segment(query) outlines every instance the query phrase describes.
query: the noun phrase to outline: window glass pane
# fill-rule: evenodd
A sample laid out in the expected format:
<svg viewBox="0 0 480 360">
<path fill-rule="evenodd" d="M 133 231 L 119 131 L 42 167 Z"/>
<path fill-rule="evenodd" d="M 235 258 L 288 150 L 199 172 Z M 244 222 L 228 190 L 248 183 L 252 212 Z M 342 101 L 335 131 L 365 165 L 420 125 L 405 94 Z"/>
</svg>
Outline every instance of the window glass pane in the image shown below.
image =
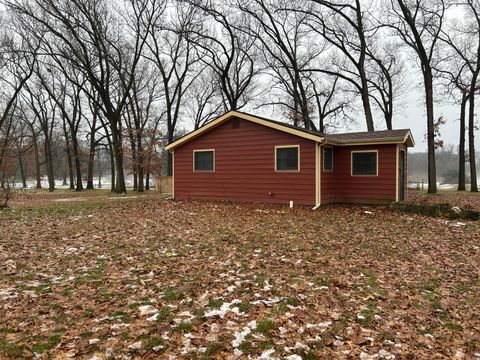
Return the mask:
<svg viewBox="0 0 480 360">
<path fill-rule="evenodd" d="M 377 175 L 377 152 L 362 152 L 360 153 L 352 153 L 352 175 Z"/>
<path fill-rule="evenodd" d="M 292 147 L 288 148 L 277 148 L 276 151 L 277 171 L 298 171 L 298 147 Z"/>
<path fill-rule="evenodd" d="M 323 166 L 325 171 L 329 171 L 333 170 L 333 149 L 328 147 L 325 147 L 324 150 L 324 166 Z"/>
<path fill-rule="evenodd" d="M 194 154 L 194 162 L 195 166 L 194 167 L 195 171 L 213 171 L 214 169 L 214 152 L 212 151 L 196 151 Z"/>
</svg>

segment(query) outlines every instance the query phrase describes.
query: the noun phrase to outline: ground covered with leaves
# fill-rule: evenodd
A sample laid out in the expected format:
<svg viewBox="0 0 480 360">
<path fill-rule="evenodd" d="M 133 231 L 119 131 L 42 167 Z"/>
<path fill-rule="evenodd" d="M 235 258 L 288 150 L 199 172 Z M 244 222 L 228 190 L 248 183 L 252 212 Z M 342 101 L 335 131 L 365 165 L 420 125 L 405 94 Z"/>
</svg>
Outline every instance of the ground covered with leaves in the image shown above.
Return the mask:
<svg viewBox="0 0 480 360">
<path fill-rule="evenodd" d="M 314 211 L 304 208 L 290 209 L 278 206 L 200 202 L 176 202 L 155 196 L 111 198 L 103 193 L 100 197 L 88 196 L 82 201 L 41 201 L 32 206 L 19 206 L 0 212 L 0 358 L 20 357 L 98 359 L 247 359 L 405 359 L 480 358 L 480 222 L 456 221 L 394 212 L 386 208 L 331 206 Z"/>
</svg>

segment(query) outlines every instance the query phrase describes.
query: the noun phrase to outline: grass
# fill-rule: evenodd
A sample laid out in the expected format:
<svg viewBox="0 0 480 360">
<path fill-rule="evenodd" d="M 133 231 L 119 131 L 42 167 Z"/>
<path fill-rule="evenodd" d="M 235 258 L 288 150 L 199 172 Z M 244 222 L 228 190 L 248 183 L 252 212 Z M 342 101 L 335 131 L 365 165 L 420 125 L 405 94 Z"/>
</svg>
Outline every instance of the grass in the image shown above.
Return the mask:
<svg viewBox="0 0 480 360">
<path fill-rule="evenodd" d="M 0 358 L 25 358 L 35 351 L 45 358 L 66 358 L 70 343 L 81 357 L 90 358 L 111 348 L 116 356 L 131 355 L 128 346 L 142 340 L 142 347 L 135 355 L 142 358 L 189 358 L 193 359 L 228 358 L 234 351 L 232 341 L 255 320 L 256 324 L 238 345 L 245 357 L 258 358 L 263 351 L 275 348 L 277 357 L 297 353 L 304 359 L 342 358 L 347 350 L 356 358 L 363 351 L 375 356 L 386 339 L 403 347 L 384 347 L 398 358 L 435 358 L 438 354 L 451 359 L 459 349 L 470 359 L 480 350 L 479 318 L 480 308 L 480 283 L 474 271 L 480 262 L 478 239 L 480 223 L 466 220 L 462 226 L 446 219 L 394 212 L 387 208 L 369 208 L 373 214 L 365 214 L 365 207 L 334 205 L 313 211 L 299 207 L 291 209 L 282 206 L 207 202 L 171 202 L 151 194 L 141 198 L 111 197 L 108 192 L 74 194 L 68 191 L 52 195 L 41 193 L 17 200 L 18 207 L 0 213 L 1 263 L 11 259 L 18 265 L 17 275 L 8 275 L 1 269 L 0 303 Z M 234 300 L 234 304 L 221 316 L 207 314 Z M 457 202 L 477 204 L 479 197 L 460 195 Z M 140 315 L 138 307 L 150 304 L 155 314 Z M 87 199 L 81 202 L 54 202 L 59 199 L 83 196 Z M 181 354 L 189 338 L 191 348 L 203 348 L 203 353 L 194 350 Z M 449 197 L 449 202 L 456 203 L 456 196 L 439 194 L 439 198 Z M 93 337 L 101 340 L 96 345 L 87 345 Z M 332 345 L 340 336 L 344 345 Z M 375 339 L 372 347 L 366 337 Z"/>
<path fill-rule="evenodd" d="M 266 336 L 273 330 L 276 328 L 274 321 L 270 319 L 266 319 L 258 322 L 255 331 L 256 332 Z"/>
</svg>

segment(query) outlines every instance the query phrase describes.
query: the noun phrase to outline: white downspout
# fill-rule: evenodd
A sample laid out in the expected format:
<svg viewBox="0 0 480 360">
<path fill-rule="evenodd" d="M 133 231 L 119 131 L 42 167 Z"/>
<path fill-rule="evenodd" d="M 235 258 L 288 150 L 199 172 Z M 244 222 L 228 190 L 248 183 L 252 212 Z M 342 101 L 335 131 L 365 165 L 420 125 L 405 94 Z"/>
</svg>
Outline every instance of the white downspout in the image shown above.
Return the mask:
<svg viewBox="0 0 480 360">
<path fill-rule="evenodd" d="M 318 146 L 318 150 L 319 158 L 315 160 L 317 161 L 316 167 L 316 169 L 318 165 L 318 177 L 319 179 L 318 184 L 315 185 L 319 188 L 315 190 L 320 192 L 319 201 L 311 210 L 314 211 L 318 209 L 321 205 L 321 191 L 320 193 L 321 185 L 321 175 L 322 173 L 320 165 L 320 158 L 322 153 L 321 151 L 323 146 L 327 144 L 327 142 L 326 140 L 323 144 L 319 144 Z M 322 165 L 323 167 L 323 161 L 321 161 Z"/>
</svg>

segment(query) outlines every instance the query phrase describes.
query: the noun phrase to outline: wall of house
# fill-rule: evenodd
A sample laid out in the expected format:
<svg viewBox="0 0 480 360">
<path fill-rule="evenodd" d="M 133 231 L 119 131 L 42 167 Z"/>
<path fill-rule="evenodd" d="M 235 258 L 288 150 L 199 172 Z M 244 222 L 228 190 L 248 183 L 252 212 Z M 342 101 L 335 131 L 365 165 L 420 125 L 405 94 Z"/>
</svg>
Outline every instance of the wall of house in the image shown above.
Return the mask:
<svg viewBox="0 0 480 360">
<path fill-rule="evenodd" d="M 396 165 L 396 145 L 383 145 L 366 146 L 338 146 L 334 147 L 333 156 L 333 172 L 324 172 L 322 167 L 321 194 L 322 204 L 334 202 L 357 203 L 388 203 L 396 200 Z M 378 150 L 378 176 L 351 176 L 351 151 L 355 150 Z"/>
<path fill-rule="evenodd" d="M 174 198 L 179 199 L 211 199 L 277 203 L 288 204 L 291 199 L 295 204 L 308 205 L 315 205 L 315 142 L 244 120 L 233 118 L 204 134 L 176 148 L 174 152 Z M 280 145 L 300 145 L 300 172 L 275 172 L 275 147 Z M 193 172 L 193 150 L 215 149 L 215 172 Z"/>
</svg>

